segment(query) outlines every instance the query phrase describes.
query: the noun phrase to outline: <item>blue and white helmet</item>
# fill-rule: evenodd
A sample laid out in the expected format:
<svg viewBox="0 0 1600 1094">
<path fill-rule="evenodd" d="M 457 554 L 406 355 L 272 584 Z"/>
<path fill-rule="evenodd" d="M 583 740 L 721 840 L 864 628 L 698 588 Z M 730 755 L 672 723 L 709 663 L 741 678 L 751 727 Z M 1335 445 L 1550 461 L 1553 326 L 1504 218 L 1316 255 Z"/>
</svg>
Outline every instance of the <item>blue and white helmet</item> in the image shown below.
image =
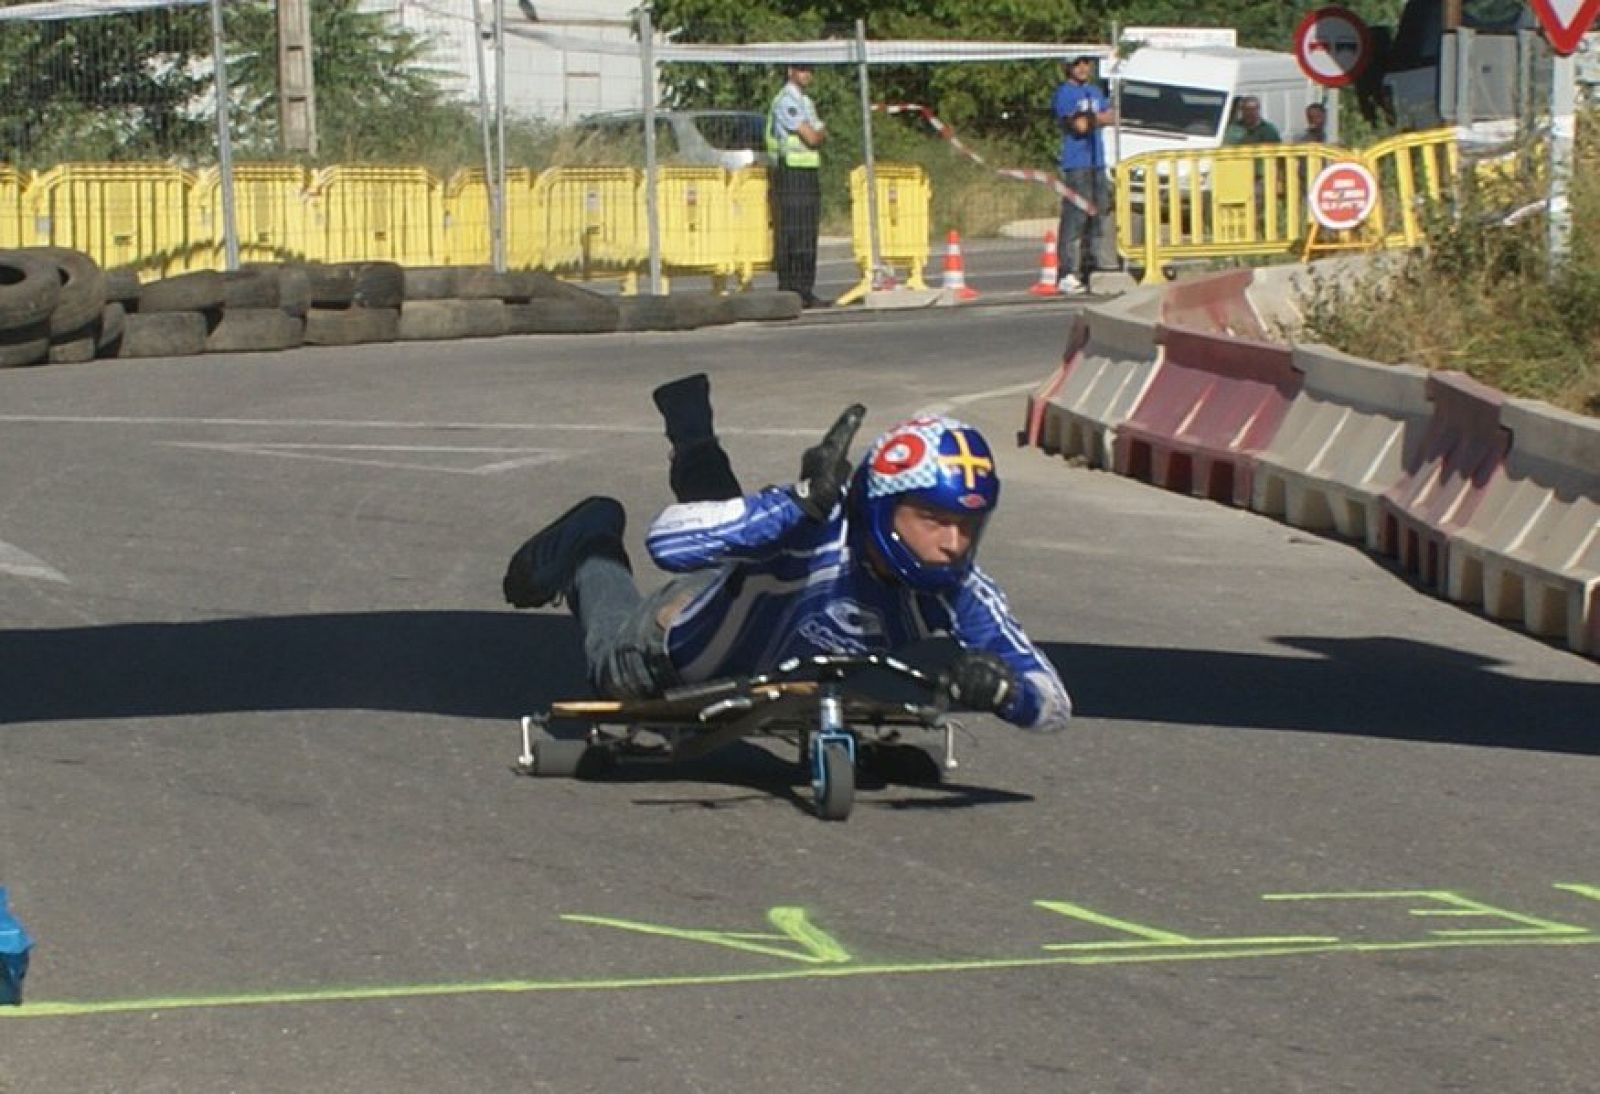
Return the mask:
<svg viewBox="0 0 1600 1094">
<path fill-rule="evenodd" d="M 980 432 L 964 422 L 943 416 L 914 418 L 895 425 L 876 439 L 857 469 L 850 492 L 853 515 L 863 537 L 898 579 L 914 589 L 932 592 L 958 587 L 969 571 L 989 513 L 997 506 L 1001 487 L 991 449 Z M 958 562 L 943 564 L 925 563 L 903 543 L 894 530 L 895 510 L 901 500 L 910 498 L 944 511 L 981 516 L 970 551 Z"/>
</svg>

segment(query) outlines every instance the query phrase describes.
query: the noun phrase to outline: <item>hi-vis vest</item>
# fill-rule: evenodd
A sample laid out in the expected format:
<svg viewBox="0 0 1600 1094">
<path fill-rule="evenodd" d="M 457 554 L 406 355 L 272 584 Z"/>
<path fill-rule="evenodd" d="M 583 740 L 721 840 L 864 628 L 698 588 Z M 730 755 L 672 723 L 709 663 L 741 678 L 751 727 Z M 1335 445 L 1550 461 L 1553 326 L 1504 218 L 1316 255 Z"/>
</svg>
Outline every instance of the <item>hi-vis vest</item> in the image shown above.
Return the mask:
<svg viewBox="0 0 1600 1094">
<path fill-rule="evenodd" d="M 786 133 L 780 139 L 777 128 L 776 105 L 784 97 L 782 91 L 770 105 L 766 121 L 765 142 L 767 154 L 773 164 L 782 164 L 791 168 L 803 168 L 816 169 L 820 167 L 820 153 L 807 145 L 797 132 Z"/>
</svg>

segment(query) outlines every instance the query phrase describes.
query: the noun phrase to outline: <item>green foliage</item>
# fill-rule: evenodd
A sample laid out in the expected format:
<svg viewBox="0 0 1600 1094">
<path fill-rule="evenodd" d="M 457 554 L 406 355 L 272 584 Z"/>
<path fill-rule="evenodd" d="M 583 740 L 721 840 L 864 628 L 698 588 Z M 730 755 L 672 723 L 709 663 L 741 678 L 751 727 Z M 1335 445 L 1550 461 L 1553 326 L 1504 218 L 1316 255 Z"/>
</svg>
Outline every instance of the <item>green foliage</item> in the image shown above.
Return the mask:
<svg viewBox="0 0 1600 1094">
<path fill-rule="evenodd" d="M 206 8 L 156 10 L 113 18 L 5 23 L 0 34 L 0 148 L 8 161 L 21 166 L 46 166 L 68 159 L 105 158 L 145 158 L 192 154 L 209 144 L 208 118 L 193 105 L 210 87 L 209 73 L 197 74 L 189 61 L 210 54 L 211 33 Z"/>
<path fill-rule="evenodd" d="M 362 10 L 358 0 L 318 0 L 311 8 L 320 161 L 340 163 L 368 162 L 458 166 L 481 162 L 480 125 L 476 113 L 444 96 L 438 84 L 440 72 L 427 64 L 428 40 L 391 23 L 382 13 Z M 277 156 L 277 69 L 275 4 L 259 0 L 229 5 L 226 36 L 230 46 L 230 82 L 240 105 L 233 131 L 244 155 Z"/>
</svg>

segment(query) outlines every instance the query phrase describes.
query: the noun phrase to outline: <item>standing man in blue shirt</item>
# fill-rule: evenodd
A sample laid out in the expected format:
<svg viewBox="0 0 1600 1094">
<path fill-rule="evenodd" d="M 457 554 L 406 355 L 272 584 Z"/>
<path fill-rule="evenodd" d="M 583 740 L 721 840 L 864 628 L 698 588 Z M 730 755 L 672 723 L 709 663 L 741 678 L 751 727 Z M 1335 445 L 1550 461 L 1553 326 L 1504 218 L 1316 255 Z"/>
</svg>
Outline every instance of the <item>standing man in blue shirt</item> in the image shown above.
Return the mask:
<svg viewBox="0 0 1600 1094">
<path fill-rule="evenodd" d="M 1051 111 L 1063 134 L 1059 162 L 1063 182 L 1095 208 L 1089 214 L 1071 201 L 1063 198 L 1058 231 L 1058 290 L 1071 296 L 1086 293 L 1110 196 L 1101 127 L 1115 121 L 1115 114 L 1101 87 L 1092 80 L 1095 57 L 1081 54 L 1066 64 L 1067 78 L 1055 89 Z"/>
</svg>

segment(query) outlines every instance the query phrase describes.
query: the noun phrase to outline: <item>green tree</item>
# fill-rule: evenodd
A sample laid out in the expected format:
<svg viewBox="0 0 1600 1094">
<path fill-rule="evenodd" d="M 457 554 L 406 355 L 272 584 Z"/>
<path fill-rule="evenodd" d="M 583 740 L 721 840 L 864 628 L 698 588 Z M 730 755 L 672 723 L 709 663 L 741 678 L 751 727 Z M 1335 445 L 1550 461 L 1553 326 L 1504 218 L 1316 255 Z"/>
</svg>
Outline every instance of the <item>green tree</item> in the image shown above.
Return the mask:
<svg viewBox="0 0 1600 1094">
<path fill-rule="evenodd" d="M 205 8 L 182 8 L 82 19 L 0 23 L 0 150 L 10 162 L 24 166 L 44 166 L 64 160 L 121 159 L 193 155 L 210 145 L 209 113 L 196 107 L 210 86 L 210 72 L 197 71 L 196 58 L 209 57 L 211 36 Z M 21 0 L 0 0 L 0 6 L 12 6 Z"/>
<path fill-rule="evenodd" d="M 362 10 L 358 0 L 319 0 L 311 7 L 313 52 L 320 158 L 328 163 L 385 162 L 454 166 L 471 161 L 481 144 L 476 116 L 465 105 L 447 98 L 439 85 L 440 71 L 429 64 L 429 40 L 392 23 L 381 13 Z M 229 70 L 236 102 L 240 104 L 235 130 L 245 154 L 278 156 L 276 14 L 273 2 L 253 0 L 228 7 Z"/>
</svg>

